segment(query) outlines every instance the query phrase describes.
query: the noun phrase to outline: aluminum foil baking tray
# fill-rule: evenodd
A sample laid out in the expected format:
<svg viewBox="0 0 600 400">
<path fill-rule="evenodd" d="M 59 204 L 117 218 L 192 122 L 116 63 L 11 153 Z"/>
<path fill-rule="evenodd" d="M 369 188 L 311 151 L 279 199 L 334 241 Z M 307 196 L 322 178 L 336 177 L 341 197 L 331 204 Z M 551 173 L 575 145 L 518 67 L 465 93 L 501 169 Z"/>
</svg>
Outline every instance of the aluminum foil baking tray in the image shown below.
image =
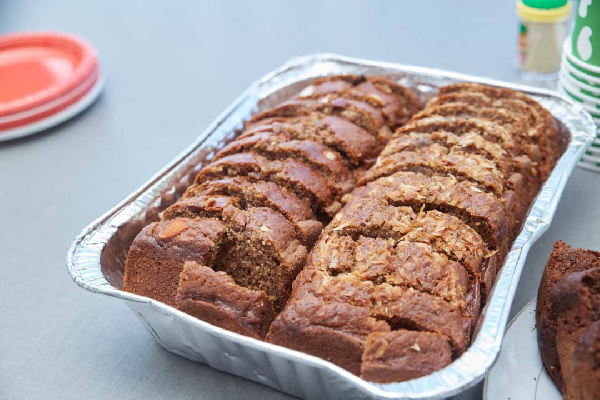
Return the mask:
<svg viewBox="0 0 600 400">
<path fill-rule="evenodd" d="M 208 127 L 191 146 L 129 197 L 85 228 L 72 244 L 67 257 L 68 271 L 78 285 L 92 292 L 123 299 L 161 345 L 167 350 L 185 357 L 304 398 L 395 398 L 417 399 L 447 397 L 459 393 L 480 381 L 494 362 L 499 352 L 511 306 L 530 246 L 548 229 L 568 178 L 581 156 L 596 134 L 596 128 L 589 114 L 580 106 L 550 91 L 438 70 L 363 60 L 328 54 L 318 54 L 296 58 L 256 82 Z M 137 233 L 148 223 L 158 219 L 158 213 L 174 202 L 191 182 L 197 171 L 211 159 L 214 154 L 237 134 L 244 123 L 252 114 L 274 105 L 297 93 L 314 78 L 333 74 L 354 74 L 381 75 L 394 79 L 416 91 L 423 100 L 433 97 L 441 86 L 460 81 L 471 81 L 520 90 L 530 95 L 551 111 L 569 140 L 568 146 L 533 204 L 521 232 L 505 260 L 483 314 L 481 328 L 467 351 L 449 366 L 428 376 L 400 383 L 378 384 L 365 381 L 339 367 L 319 358 L 227 331 L 204 322 L 157 301 L 121 290 L 127 251 Z"/>
</svg>

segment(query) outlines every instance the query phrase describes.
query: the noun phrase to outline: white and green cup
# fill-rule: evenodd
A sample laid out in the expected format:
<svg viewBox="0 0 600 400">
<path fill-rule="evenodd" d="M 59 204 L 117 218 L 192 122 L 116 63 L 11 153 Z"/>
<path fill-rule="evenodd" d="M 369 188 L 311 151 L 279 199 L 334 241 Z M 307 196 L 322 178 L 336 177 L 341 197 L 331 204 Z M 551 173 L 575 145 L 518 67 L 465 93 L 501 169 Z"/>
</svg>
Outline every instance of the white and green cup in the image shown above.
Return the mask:
<svg viewBox="0 0 600 400">
<path fill-rule="evenodd" d="M 584 73 L 580 71 L 575 68 L 567 61 L 566 56 L 563 56 L 563 59 L 561 63 L 561 70 L 571 78 L 578 82 L 586 87 L 588 86 L 593 88 L 600 89 L 600 78 L 595 77 Z"/>
<path fill-rule="evenodd" d="M 575 11 L 575 18 L 572 35 L 571 46 L 572 55 L 583 62 L 592 66 L 600 67 L 600 0 L 580 0 Z"/>
<path fill-rule="evenodd" d="M 587 104 L 594 107 L 598 106 L 598 112 L 600 112 L 600 89 L 592 87 L 576 80 L 571 77 L 568 74 L 561 70 L 559 77 L 561 83 L 565 89 L 573 95 L 577 97 L 582 103 Z"/>
<path fill-rule="evenodd" d="M 572 48 L 571 44 L 572 40 L 569 36 L 565 41 L 563 45 L 563 58 L 567 61 L 570 66 L 584 74 L 590 76 L 600 79 L 600 67 L 592 65 L 581 60 L 572 53 Z"/>
<path fill-rule="evenodd" d="M 600 109 L 596 108 L 585 103 L 571 93 L 566 89 L 564 87 L 562 81 L 557 88 L 558 93 L 580 104 L 585 111 L 589 112 L 593 120 L 597 126 L 600 126 Z M 596 140 L 600 140 L 599 136 Z"/>
</svg>

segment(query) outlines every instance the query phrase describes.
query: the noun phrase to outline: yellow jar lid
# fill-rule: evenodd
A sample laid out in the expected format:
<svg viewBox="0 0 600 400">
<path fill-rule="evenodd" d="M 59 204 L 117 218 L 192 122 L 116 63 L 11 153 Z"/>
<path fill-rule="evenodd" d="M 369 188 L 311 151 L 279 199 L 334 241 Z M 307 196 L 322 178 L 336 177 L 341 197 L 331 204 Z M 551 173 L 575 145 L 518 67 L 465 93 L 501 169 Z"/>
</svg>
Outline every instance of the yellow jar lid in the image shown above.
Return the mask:
<svg viewBox="0 0 600 400">
<path fill-rule="evenodd" d="M 571 1 L 567 1 L 565 5 L 555 8 L 535 8 L 524 4 L 522 0 L 517 0 L 517 12 L 523 21 L 546 23 L 557 22 L 567 18 L 570 14 L 572 5 L 571 6 Z"/>
</svg>

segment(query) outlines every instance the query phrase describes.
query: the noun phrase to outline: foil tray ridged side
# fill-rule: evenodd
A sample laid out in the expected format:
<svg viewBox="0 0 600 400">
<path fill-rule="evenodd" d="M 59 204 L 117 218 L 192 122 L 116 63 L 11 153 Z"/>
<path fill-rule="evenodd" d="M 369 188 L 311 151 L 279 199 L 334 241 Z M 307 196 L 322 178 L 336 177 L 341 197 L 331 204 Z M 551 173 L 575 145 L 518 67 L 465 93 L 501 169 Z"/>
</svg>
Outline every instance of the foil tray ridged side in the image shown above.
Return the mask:
<svg viewBox="0 0 600 400">
<path fill-rule="evenodd" d="M 191 146 L 141 188 L 83 230 L 73 243 L 67 257 L 68 271 L 78 285 L 90 291 L 123 299 L 137 315 L 161 345 L 169 351 L 301 397 L 370 398 L 400 398 L 415 399 L 447 397 L 465 390 L 481 380 L 498 355 L 511 306 L 529 248 L 548 228 L 568 178 L 580 157 L 596 135 L 596 128 L 589 114 L 577 104 L 561 97 L 553 92 L 444 71 L 362 60 L 327 54 L 319 54 L 294 59 L 256 82 L 207 128 Z M 483 311 L 484 318 L 470 348 L 451 365 L 430 375 L 406 382 L 387 384 L 370 383 L 324 360 L 227 331 L 196 319 L 171 307 L 148 298 L 120 291 L 127 251 L 136 234 L 148 223 L 158 219 L 158 213 L 174 202 L 191 182 L 197 171 L 211 159 L 216 151 L 233 138 L 251 114 L 274 105 L 297 93 L 310 80 L 320 76 L 335 74 L 366 74 L 387 76 L 415 90 L 424 101 L 433 97 L 441 86 L 460 81 L 471 81 L 520 90 L 530 95 L 551 111 L 554 117 L 562 123 L 570 140 L 566 150 L 533 204 L 520 234 L 511 249 L 498 276 L 491 296 Z"/>
</svg>

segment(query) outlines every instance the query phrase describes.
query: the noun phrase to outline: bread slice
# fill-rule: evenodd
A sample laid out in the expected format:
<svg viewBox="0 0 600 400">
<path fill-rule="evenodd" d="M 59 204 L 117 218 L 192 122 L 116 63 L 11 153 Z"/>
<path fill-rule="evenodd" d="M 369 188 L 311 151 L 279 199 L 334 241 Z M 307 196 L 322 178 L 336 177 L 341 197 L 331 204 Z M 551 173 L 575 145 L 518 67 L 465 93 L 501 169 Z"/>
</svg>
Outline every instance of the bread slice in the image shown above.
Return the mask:
<svg viewBox="0 0 600 400">
<path fill-rule="evenodd" d="M 403 125 L 411 116 L 422 108 L 421 102 L 412 91 L 388 79 L 381 77 L 369 77 L 357 75 L 347 75 L 345 76 L 334 76 L 319 78 L 303 89 L 297 97 L 302 99 L 311 98 L 320 98 L 333 93 L 342 93 L 357 99 L 364 99 L 372 105 L 380 109 L 387 125 L 393 128 Z"/>
<path fill-rule="evenodd" d="M 384 332 L 407 328 L 435 332 L 448 336 L 456 353 L 464 350 L 470 333 L 470 321 L 464 318 L 459 310 L 440 298 L 409 288 L 393 286 L 386 284 L 376 285 L 369 281 L 362 281 L 350 274 L 342 274 L 332 277 L 323 272 L 310 268 L 304 268 L 294 283 L 293 293 L 284 310 L 274 320 L 267 336 L 268 341 L 312 354 L 327 359 L 356 374 L 360 372 L 361 359 L 368 335 L 375 332 Z"/>
<path fill-rule="evenodd" d="M 213 264 L 207 263 L 203 264 L 227 272 L 239 284 L 248 288 L 262 290 L 274 298 L 273 302 L 276 310 L 280 309 L 287 299 L 291 286 L 291 282 L 305 262 L 307 249 L 297 238 L 293 225 L 281 214 L 269 208 L 247 206 L 242 209 L 237 198 L 221 196 L 201 196 L 182 200 L 176 203 L 163 212 L 163 218 L 205 218 L 209 217 L 221 219 L 227 228 L 227 234 L 220 245 L 219 253 Z"/>
<path fill-rule="evenodd" d="M 227 231 L 224 223 L 217 219 L 209 218 L 178 218 L 148 225 L 138 234 L 129 250 L 126 261 L 123 285 L 123 290 L 129 292 L 155 299 L 171 306 L 176 306 L 176 293 L 180 274 L 186 261 L 194 261 L 206 264 L 212 263 L 216 256 Z"/>
<path fill-rule="evenodd" d="M 552 379 L 561 390 L 564 386 L 556 344 L 557 328 L 557 322 L 552 309 L 552 303 L 549 298 L 549 294 L 556 284 L 570 274 L 580 272 L 600 266 L 600 252 L 572 248 L 562 241 L 556 241 L 545 268 L 538 291 L 536 313 L 536 321 L 538 344 L 544 366 Z"/>
<path fill-rule="evenodd" d="M 528 198 L 533 197 L 538 190 L 541 183 L 539 171 L 539 165 L 542 160 L 538 146 L 523 143 L 518 139 L 514 139 L 511 132 L 498 123 L 479 118 L 471 117 L 467 112 L 467 116 L 440 116 L 436 115 L 428 116 L 416 116 L 406 125 L 395 133 L 394 137 L 404 137 L 408 135 L 423 134 L 434 134 L 440 132 L 448 132 L 459 137 L 467 135 L 481 137 L 483 141 L 493 143 L 500 147 L 505 154 L 503 159 L 512 164 L 512 170 L 522 175 L 527 187 L 531 188 Z M 452 105 L 446 107 L 454 107 L 455 111 L 461 110 L 465 111 L 464 107 L 459 105 L 458 108 Z M 472 108 L 467 108 L 471 114 L 476 112 Z M 504 168 L 497 164 L 500 170 L 504 170 Z M 506 171 L 505 176 L 511 175 Z M 493 159 L 498 160 L 498 155 Z M 446 113 L 451 114 L 450 110 Z"/>
<path fill-rule="evenodd" d="M 456 262 L 450 260 L 444 255 L 433 251 L 430 245 L 424 243 L 401 241 L 397 242 L 393 239 L 373 238 L 361 236 L 356 240 L 332 233 L 323 237 L 311 253 L 309 264 L 334 276 L 343 273 L 351 274 L 362 280 L 367 280 L 376 284 L 387 283 L 391 285 L 410 287 L 442 298 L 464 310 L 466 314 L 478 313 L 479 303 L 474 306 L 466 302 L 479 301 L 478 295 L 470 293 L 468 276 L 463 266 Z"/>
<path fill-rule="evenodd" d="M 479 234 L 457 217 L 434 210 L 419 212 L 415 212 L 412 207 L 402 206 L 390 206 L 386 198 L 372 198 L 355 196 L 331 222 L 323 236 L 328 235 L 330 230 L 342 236 L 346 235 L 356 238 L 362 236 L 378 238 L 388 238 L 428 244 L 434 251 L 445 255 L 450 260 L 460 263 L 468 273 L 470 281 L 480 284 L 479 293 L 486 299 L 491 289 L 496 273 L 496 256 L 493 250 L 489 250 Z"/>
<path fill-rule="evenodd" d="M 186 262 L 181 273 L 176 300 L 178 309 L 204 321 L 228 330 L 258 339 L 264 338 L 274 317 L 274 312 L 271 299 L 264 291 L 248 289 L 235 283 L 232 277 L 221 271 L 216 271 L 211 268 L 195 262 Z"/>
<path fill-rule="evenodd" d="M 430 374 L 447 366 L 452 362 L 452 352 L 447 337 L 434 333 L 405 330 L 400 329 L 389 332 L 375 332 L 368 336 L 365 350 L 363 354 L 360 375 L 362 379 L 369 381 L 383 383 L 406 381 Z"/>
<path fill-rule="evenodd" d="M 545 179 L 550 171 L 545 168 L 552 167 L 556 161 L 557 148 L 551 148 L 549 141 L 556 139 L 552 137 L 552 125 L 546 125 L 546 119 L 541 115 L 537 109 L 529 105 L 522 99 L 511 95 L 503 96 L 489 92 L 486 94 L 479 91 L 464 90 L 440 96 L 429 103 L 431 106 L 447 104 L 464 104 L 476 107 L 491 107 L 505 109 L 518 116 L 525 122 L 527 130 L 527 134 L 532 142 L 536 143 L 541 148 L 544 166 L 543 177 Z"/>
<path fill-rule="evenodd" d="M 562 365 L 571 364 L 569 368 L 573 370 L 574 374 L 569 374 L 565 373 L 565 383 L 566 389 L 565 398 L 570 399 L 581 399 L 590 400 L 595 399 L 600 391 L 600 320 L 592 323 L 589 327 L 582 332 L 575 344 L 571 358 L 566 360 L 561 359 Z"/>
<path fill-rule="evenodd" d="M 217 180 L 227 177 L 245 177 L 254 181 L 272 181 L 287 189 L 306 202 L 317 215 L 331 216 L 340 209 L 328 181 L 315 171 L 302 162 L 293 159 L 275 160 L 269 160 L 262 156 L 251 152 L 246 152 L 225 157 L 204 167 L 196 176 L 195 183 L 200 184 L 207 181 Z"/>
<path fill-rule="evenodd" d="M 555 285 L 549 292 L 549 299 L 556 324 L 556 348 L 558 355 L 558 366 L 565 385 L 560 387 L 566 398 L 581 398 L 573 394 L 580 390 L 579 380 L 582 384 L 587 385 L 580 377 L 588 375 L 593 386 L 593 370 L 599 368 L 600 362 L 588 369 L 588 365 L 577 362 L 582 355 L 575 355 L 576 348 L 583 335 L 593 323 L 600 322 L 600 259 L 597 267 L 582 271 L 569 274 Z"/>
<path fill-rule="evenodd" d="M 530 116 L 531 119 L 535 121 L 535 124 L 543 124 L 544 128 L 544 134 L 547 138 L 548 146 L 551 149 L 550 154 L 551 157 L 553 152 L 556 158 L 564 149 L 565 141 L 561 136 L 556 121 L 552 116 L 550 112 L 529 96 L 521 92 L 503 88 L 497 88 L 485 85 L 474 83 L 457 83 L 459 84 L 449 85 L 440 89 L 439 94 L 441 96 L 447 95 L 453 93 L 458 93 L 467 91 L 471 92 L 482 93 L 491 98 L 496 99 L 518 99 L 534 110 L 537 116 Z"/>
<path fill-rule="evenodd" d="M 379 178 L 388 176 L 400 171 L 411 171 L 420 173 L 430 176 L 442 176 L 451 175 L 457 178 L 472 181 L 472 186 L 477 187 L 483 191 L 494 193 L 497 197 L 501 197 L 505 187 L 504 178 L 493 162 L 479 155 L 459 152 L 449 153 L 447 148 L 436 143 L 429 146 L 419 147 L 379 157 L 375 165 L 359 179 L 359 185 L 364 185 Z"/>
<path fill-rule="evenodd" d="M 357 185 L 354 177 L 344 159 L 336 152 L 317 142 L 309 140 L 290 140 L 284 136 L 273 135 L 263 135 L 259 140 L 254 136 L 237 139 L 230 143 L 218 153 L 213 160 L 218 160 L 226 156 L 249 151 L 263 156 L 269 159 L 280 159 L 291 158 L 302 162 L 315 170 L 328 180 L 338 196 L 349 192 Z"/>
<path fill-rule="evenodd" d="M 427 176 L 423 174 L 412 172 L 398 172 L 392 175 L 378 179 L 364 186 L 358 188 L 353 192 L 351 197 L 367 197 L 384 199 L 389 205 L 411 207 L 415 210 L 437 210 L 454 216 L 460 219 L 478 233 L 492 251 L 498 250 L 500 254 L 506 254 L 509 242 L 508 234 L 511 230 L 510 222 L 506 217 L 503 203 L 492 194 L 483 192 L 469 182 L 459 180 L 452 176 Z"/>
<path fill-rule="evenodd" d="M 460 104 L 444 104 L 444 105 L 427 108 L 413 117 L 413 121 L 433 117 L 431 116 L 456 117 L 468 119 L 478 119 L 491 122 L 500 126 L 511 136 L 513 143 L 518 144 L 518 152 L 527 155 L 537 166 L 538 170 L 543 170 L 546 166 L 543 156 L 543 152 L 534 139 L 529 137 L 527 129 L 527 121 L 523 118 L 515 115 L 506 109 L 489 107 L 476 108 L 468 105 Z"/>
<path fill-rule="evenodd" d="M 507 152 L 497 143 L 485 139 L 477 133 L 472 132 L 460 135 L 444 131 L 436 131 L 431 133 L 425 133 L 411 132 L 404 135 L 398 135 L 393 137 L 381 153 L 379 157 L 384 157 L 405 151 L 411 151 L 436 144 L 446 148 L 448 154 L 459 154 L 468 155 L 473 154 L 484 158 L 493 162 L 495 166 L 503 176 L 509 176 L 512 172 L 513 167 L 511 162 L 507 157 Z"/>
<path fill-rule="evenodd" d="M 266 340 L 269 342 L 325 359 L 343 368 L 356 375 L 360 374 L 361 362 L 368 335 L 374 332 L 388 332 L 392 329 L 387 323 L 370 316 L 369 308 L 354 305 L 346 302 L 326 301 L 310 292 L 306 291 L 296 300 L 290 300 L 282 313 L 277 316 L 271 325 Z M 299 284 L 294 283 L 295 289 Z"/>
<path fill-rule="evenodd" d="M 352 166 L 365 168 L 372 164 L 383 146 L 363 128 L 342 118 L 315 112 L 304 116 L 296 117 L 278 117 L 262 119 L 254 123 L 249 123 L 238 139 L 256 143 L 269 137 L 273 134 L 285 137 L 289 140 L 313 140 L 326 146 L 342 155 Z"/>
<path fill-rule="evenodd" d="M 321 232 L 323 226 L 321 222 L 316 220 L 315 215 L 306 203 L 290 192 L 274 183 L 262 181 L 252 182 L 248 179 L 240 177 L 235 177 L 205 182 L 199 185 L 193 185 L 188 188 L 180 201 L 194 197 L 222 195 L 237 198 L 242 206 L 268 207 L 284 215 L 293 225 L 299 239 L 307 246 L 312 246 Z"/>
<path fill-rule="evenodd" d="M 359 126 L 364 129 L 374 137 L 379 143 L 384 144 L 391 135 L 391 128 L 384 124 L 383 118 L 380 112 L 372 106 L 366 102 L 352 99 L 348 99 L 334 95 L 328 95 L 328 97 L 321 98 L 317 100 L 307 99 L 306 100 L 298 99 L 289 100 L 271 109 L 258 114 L 254 116 L 250 119 L 250 123 L 254 124 L 259 121 L 267 119 L 280 117 L 294 117 L 307 116 L 317 112 L 324 115 L 340 117 Z"/>
<path fill-rule="evenodd" d="M 457 136 L 474 133 L 486 140 L 497 144 L 506 152 L 508 157 L 522 154 L 522 150 L 519 142 L 514 139 L 510 130 L 505 129 L 501 124 L 484 119 L 470 116 L 453 115 L 449 110 L 441 115 L 433 113 L 430 115 L 424 112 L 416 115 L 405 125 L 394 133 L 394 137 L 403 136 L 412 133 L 432 133 L 440 131 L 452 133 Z"/>
</svg>

